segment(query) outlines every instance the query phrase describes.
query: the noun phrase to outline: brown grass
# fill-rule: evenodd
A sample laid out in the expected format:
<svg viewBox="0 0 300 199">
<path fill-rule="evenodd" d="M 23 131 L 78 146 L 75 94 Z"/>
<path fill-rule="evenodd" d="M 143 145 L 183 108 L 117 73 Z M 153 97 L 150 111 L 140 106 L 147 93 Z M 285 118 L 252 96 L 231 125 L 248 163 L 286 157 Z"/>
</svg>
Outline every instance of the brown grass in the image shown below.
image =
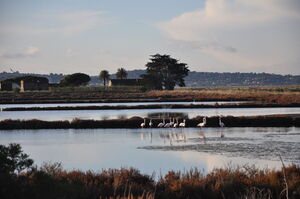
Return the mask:
<svg viewBox="0 0 300 199">
<path fill-rule="evenodd" d="M 179 89 L 172 91 L 156 91 L 142 92 L 138 89 L 128 90 L 123 88 L 115 90 L 106 89 L 108 90 L 91 89 L 81 90 L 80 89 L 43 92 L 28 92 L 22 93 L 4 92 L 0 92 L 0 103 L 54 103 L 77 102 L 113 102 L 124 101 L 122 102 L 135 101 L 191 101 L 195 100 L 202 101 L 211 101 L 222 100 L 231 101 L 238 100 L 259 101 L 263 101 L 271 103 L 282 103 L 286 104 L 291 103 L 300 103 L 300 86 L 283 86 L 279 87 L 223 87 L 188 89 L 190 88 Z"/>
<path fill-rule="evenodd" d="M 133 117 L 129 119 L 96 120 L 83 120 L 76 118 L 71 121 L 44 121 L 35 119 L 31 120 L 14 120 L 8 119 L 0 121 L 0 129 L 4 130 L 21 129 L 81 129 L 104 128 L 140 128 L 140 124 L 143 122 L 143 118 L 137 117 Z M 222 117 L 222 121 L 225 123 L 226 127 L 290 127 L 294 126 L 299 127 L 300 125 L 300 115 L 269 115 L 267 116 L 250 116 L 240 117 L 226 116 Z M 199 122 L 203 120 L 203 116 L 199 116 L 191 119 L 186 119 L 186 127 L 196 127 Z M 219 127 L 219 116 L 207 117 L 207 123 L 206 127 Z M 152 119 L 154 129 L 157 125 L 163 120 L 159 119 Z M 184 118 L 178 118 L 181 120 Z M 150 128 L 147 125 L 146 128 Z"/>
<path fill-rule="evenodd" d="M 283 87 L 223 87 L 209 88 L 189 89 L 185 89 L 170 91 L 151 91 L 147 94 L 157 97 L 171 97 L 175 96 L 182 97 L 188 97 L 192 99 L 199 100 L 222 100 L 229 101 L 240 100 L 257 101 L 261 101 L 277 103 L 296 103 L 300 102 L 300 86 L 287 86 Z"/>
<path fill-rule="evenodd" d="M 64 171 L 59 165 L 52 166 L 48 164 L 39 169 L 34 169 L 18 175 L 12 174 L 8 175 L 0 174 L 0 198 L 87 198 L 96 199 L 100 198 L 115 199 L 150 199 L 155 198 L 160 199 L 203 198 L 218 199 L 222 198 L 241 199 L 247 199 L 286 198 L 282 191 L 285 187 L 284 182 L 283 170 L 278 170 L 258 169 L 254 166 L 232 167 L 228 167 L 224 169 L 215 169 L 206 176 L 196 168 L 184 173 L 171 171 L 167 174 L 156 181 L 150 175 L 141 174 L 137 169 L 110 169 L 97 173 L 90 171 L 84 172 L 76 170 L 72 171 Z M 297 199 L 300 197 L 300 167 L 295 165 L 291 165 L 285 168 L 286 177 L 289 188 L 289 199 Z"/>
</svg>

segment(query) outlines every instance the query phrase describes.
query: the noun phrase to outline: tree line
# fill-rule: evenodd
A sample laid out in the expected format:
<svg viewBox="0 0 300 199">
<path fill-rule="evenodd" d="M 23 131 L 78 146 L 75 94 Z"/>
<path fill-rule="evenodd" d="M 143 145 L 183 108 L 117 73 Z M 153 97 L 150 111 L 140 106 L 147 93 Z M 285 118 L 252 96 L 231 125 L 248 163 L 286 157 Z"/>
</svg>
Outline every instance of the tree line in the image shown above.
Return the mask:
<svg viewBox="0 0 300 199">
<path fill-rule="evenodd" d="M 185 86 L 184 78 L 188 75 L 189 70 L 186 63 L 179 63 L 178 60 L 173 58 L 169 55 L 164 55 L 156 54 L 151 56 L 150 61 L 146 65 L 146 74 L 141 75 L 141 82 L 145 89 L 150 90 L 173 90 L 175 87 L 177 85 L 181 87 Z M 85 74 L 81 73 L 75 73 L 70 75 L 65 76 L 60 82 L 60 86 L 78 86 L 87 85 L 90 80 L 91 80 L 89 76 Z M 102 70 L 99 75 L 99 79 L 103 82 L 103 86 L 107 86 L 110 78 L 110 73 L 106 70 Z M 128 73 L 125 68 L 119 68 L 116 73 L 116 79 L 127 79 Z"/>
</svg>

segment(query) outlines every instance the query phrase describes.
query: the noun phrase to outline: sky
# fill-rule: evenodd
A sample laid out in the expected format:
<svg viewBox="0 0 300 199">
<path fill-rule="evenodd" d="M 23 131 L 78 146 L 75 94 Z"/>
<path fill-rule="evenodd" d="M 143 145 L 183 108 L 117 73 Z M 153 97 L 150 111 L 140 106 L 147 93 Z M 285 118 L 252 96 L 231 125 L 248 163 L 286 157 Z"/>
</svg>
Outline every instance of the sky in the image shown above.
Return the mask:
<svg viewBox="0 0 300 199">
<path fill-rule="evenodd" d="M 121 67 L 128 70 L 139 69 L 145 69 L 145 65 L 149 60 L 150 56 L 157 53 L 168 54 L 182 62 L 187 63 L 190 71 L 217 72 L 261 72 L 300 75 L 300 0 L 294 0 L 150 0 L 26 0 L 0 0 L 0 71 L 16 71 L 30 73 L 61 73 L 66 74 L 81 72 L 96 76 L 102 70 L 108 70 L 111 74 Z"/>
</svg>

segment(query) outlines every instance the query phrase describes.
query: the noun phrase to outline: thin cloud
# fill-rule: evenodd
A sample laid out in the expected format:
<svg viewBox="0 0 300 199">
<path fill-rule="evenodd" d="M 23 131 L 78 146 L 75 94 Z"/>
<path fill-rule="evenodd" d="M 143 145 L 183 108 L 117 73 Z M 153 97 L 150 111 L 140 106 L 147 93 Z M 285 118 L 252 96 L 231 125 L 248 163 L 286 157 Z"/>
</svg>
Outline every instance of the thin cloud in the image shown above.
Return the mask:
<svg viewBox="0 0 300 199">
<path fill-rule="evenodd" d="M 14 59 L 18 58 L 33 57 L 37 56 L 41 51 L 39 48 L 35 47 L 29 47 L 24 50 L 20 52 L 10 52 L 6 50 L 2 50 L 0 53 L 0 57 L 3 58 Z"/>
<path fill-rule="evenodd" d="M 65 55 L 67 56 L 65 57 L 72 57 L 76 56 L 74 50 L 72 48 L 68 48 L 66 51 Z"/>
<path fill-rule="evenodd" d="M 219 51 L 223 51 L 231 53 L 236 53 L 237 51 L 237 49 L 235 47 L 227 45 L 225 45 L 215 41 L 214 42 L 196 41 L 191 41 L 175 40 L 171 40 L 170 43 L 171 46 L 176 48 L 178 47 L 183 49 L 187 49 L 190 48 L 203 51 L 210 50 Z"/>
<path fill-rule="evenodd" d="M 35 17 L 42 19 L 46 21 L 42 26 L 38 27 L 34 27 L 29 25 L 19 24 L 1 24 L 2 28 L 0 31 L 0 33 L 5 34 L 54 34 L 52 33 L 58 34 L 62 34 L 66 36 L 83 33 L 113 22 L 113 20 L 104 15 L 108 12 L 101 11 L 97 11 L 85 10 L 87 11 L 82 11 L 68 12 L 60 14 L 55 13 L 45 14 L 35 14 Z M 48 24 L 52 24 L 51 26 Z"/>
<path fill-rule="evenodd" d="M 194 11 L 185 13 L 170 20 L 158 24 L 158 27 L 166 37 L 176 45 L 180 45 L 191 50 L 197 50 L 203 54 L 207 54 L 210 58 L 218 61 L 220 65 L 237 67 L 256 68 L 262 67 L 261 70 L 265 70 L 265 66 L 282 65 L 282 73 L 289 69 L 294 69 L 293 63 L 300 63 L 300 41 L 297 35 L 300 35 L 300 0 L 233 0 L 206 0 L 204 8 Z M 269 67 L 268 71 L 273 70 Z"/>
<path fill-rule="evenodd" d="M 185 13 L 168 21 L 158 24 L 158 27 L 168 35 L 177 40 L 202 40 L 215 39 L 216 35 L 221 35 L 223 30 L 236 30 L 254 28 L 264 24 L 286 20 L 300 20 L 300 14 L 299 10 L 295 10 L 291 5 L 298 5 L 299 0 L 267 0 L 263 1 L 259 0 L 206 0 L 205 7 L 199 10 Z M 295 6 L 299 8 L 300 6 Z"/>
<path fill-rule="evenodd" d="M 61 21 L 63 25 L 55 30 L 57 32 L 61 32 L 66 35 L 70 35 L 79 33 L 87 31 L 109 23 L 111 23 L 111 21 L 107 19 L 104 15 L 106 12 L 102 11 L 79 11 L 77 12 L 67 13 L 57 16 L 57 20 Z"/>
</svg>

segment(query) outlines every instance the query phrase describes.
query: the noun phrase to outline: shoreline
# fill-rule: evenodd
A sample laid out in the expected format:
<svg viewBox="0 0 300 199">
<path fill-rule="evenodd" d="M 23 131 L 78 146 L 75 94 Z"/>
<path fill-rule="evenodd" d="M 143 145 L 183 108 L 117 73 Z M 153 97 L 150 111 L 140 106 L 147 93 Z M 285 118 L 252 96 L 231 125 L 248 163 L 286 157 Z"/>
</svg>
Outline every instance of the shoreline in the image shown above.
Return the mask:
<svg viewBox="0 0 300 199">
<path fill-rule="evenodd" d="M 143 123 L 144 119 L 140 117 L 133 117 L 128 119 L 95 120 L 88 120 L 74 119 L 71 121 L 45 121 L 36 119 L 28 120 L 14 120 L 8 119 L 0 121 L 0 130 L 6 130 L 29 129 L 110 129 L 135 129 L 140 128 L 141 123 Z M 287 114 L 285 115 L 271 115 L 249 116 L 236 117 L 232 116 L 226 116 L 222 117 L 222 121 L 226 126 L 222 128 L 231 127 L 300 127 L 300 114 Z M 198 116 L 191 119 L 186 119 L 186 128 L 200 128 L 196 125 L 203 121 L 203 116 Z M 207 122 L 206 127 L 219 127 L 219 116 L 213 116 L 211 117 L 207 117 Z M 157 126 L 163 119 L 152 119 L 153 128 L 157 128 Z M 149 118 L 147 118 L 145 128 L 149 128 Z M 178 118 L 180 123 L 185 118 Z M 165 129 L 172 129 L 170 128 L 162 128 Z"/>
</svg>

